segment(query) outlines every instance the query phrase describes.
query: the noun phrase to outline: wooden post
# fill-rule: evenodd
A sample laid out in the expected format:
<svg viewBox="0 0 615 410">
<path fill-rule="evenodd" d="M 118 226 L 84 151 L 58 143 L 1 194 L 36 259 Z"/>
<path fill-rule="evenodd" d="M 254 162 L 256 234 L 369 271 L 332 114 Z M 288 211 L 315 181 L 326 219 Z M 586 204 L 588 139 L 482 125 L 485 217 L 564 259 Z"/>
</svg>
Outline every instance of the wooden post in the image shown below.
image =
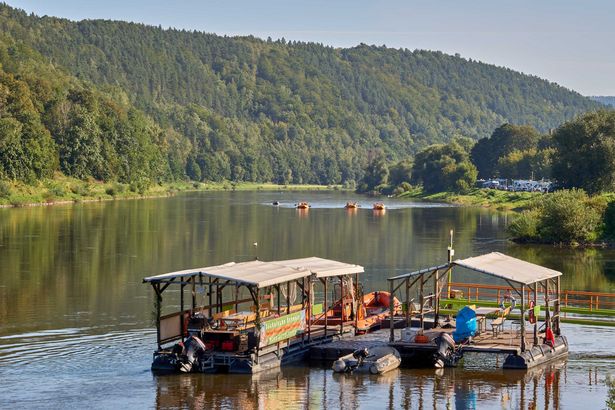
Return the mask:
<svg viewBox="0 0 615 410">
<path fill-rule="evenodd" d="M 213 301 L 212 284 L 212 280 L 211 276 L 208 277 L 209 289 L 209 293 L 208 298 L 209 296 L 209 302 L 208 315 L 210 318 L 213 317 Z"/>
<path fill-rule="evenodd" d="M 290 314 L 290 281 L 286 283 L 287 289 L 287 314 Z"/>
<path fill-rule="evenodd" d="M 521 350 L 523 353 L 526 349 L 525 340 L 525 321 L 524 317 L 525 313 L 525 285 L 522 285 L 521 290 L 521 344 Z"/>
<path fill-rule="evenodd" d="M 301 290 L 302 288 L 301 295 L 301 304 L 302 310 L 306 310 L 306 302 L 305 304 L 306 296 L 306 279 L 304 276 L 302 279 L 302 283 Z M 306 323 L 309 330 L 309 318 L 307 310 L 305 313 L 306 315 Z M 305 328 L 302 334 L 302 341 L 306 340 L 305 339 Z M 297 282 L 297 287 L 298 285 L 298 280 Z"/>
<path fill-rule="evenodd" d="M 260 290 L 257 286 L 255 292 L 256 312 L 256 316 L 255 320 L 256 332 L 257 336 L 256 339 L 255 358 L 255 362 L 258 363 L 259 361 L 259 350 L 261 333 L 260 329 L 261 325 L 260 308 Z"/>
<path fill-rule="evenodd" d="M 545 311 L 546 327 L 548 328 L 552 328 L 551 323 L 551 316 L 549 310 L 549 289 L 548 278 L 545 282 L 544 286 L 545 290 Z"/>
<path fill-rule="evenodd" d="M 424 274 L 421 274 L 420 279 L 420 326 L 421 330 L 424 330 Z"/>
<path fill-rule="evenodd" d="M 536 315 L 535 319 L 534 328 L 534 343 L 533 341 L 534 346 L 538 345 L 538 318 Z M 538 306 L 537 298 L 538 288 L 538 284 L 536 281 L 534 284 L 533 294 L 533 298 L 534 306 Z M 522 320 L 524 320 L 523 318 L 522 316 Z"/>
<path fill-rule="evenodd" d="M 276 287 L 277 295 L 277 313 L 279 317 L 281 313 L 281 303 L 280 288 L 280 284 L 278 284 L 274 287 Z"/>
<path fill-rule="evenodd" d="M 435 272 L 434 287 L 434 300 L 435 304 L 434 323 L 434 327 L 438 327 L 439 315 L 439 302 L 440 298 L 439 283 L 439 271 L 437 268 Z"/>
<path fill-rule="evenodd" d="M 152 286 L 155 292 L 156 296 L 156 317 L 157 337 L 157 341 L 158 349 L 161 349 L 161 345 L 160 322 L 162 298 L 160 290 L 160 284 L 152 282 Z"/>
<path fill-rule="evenodd" d="M 306 314 L 308 330 L 308 340 L 311 341 L 311 329 L 313 312 L 312 299 L 313 287 L 313 283 L 310 276 L 306 278 L 304 278 L 304 282 L 307 278 L 307 295 L 306 293 L 307 299 L 307 310 Z"/>
<path fill-rule="evenodd" d="M 344 320 L 345 306 L 344 302 L 345 298 L 345 292 L 347 284 L 347 280 L 346 282 L 346 286 L 345 287 L 343 278 L 340 278 L 340 301 L 339 299 L 340 307 L 340 335 L 344 334 L 343 333 L 344 327 Z"/>
<path fill-rule="evenodd" d="M 235 312 L 238 312 L 239 310 L 238 306 L 239 296 L 239 289 L 240 285 L 237 283 L 235 283 Z"/>
<path fill-rule="evenodd" d="M 393 319 L 394 311 L 394 303 L 391 303 L 389 305 L 390 313 L 390 339 L 389 337 L 390 342 L 394 342 L 394 317 Z M 394 297 L 394 282 L 395 281 L 391 280 L 389 281 L 390 287 L 390 301 L 392 302 Z"/>
<path fill-rule="evenodd" d="M 363 299 L 362 295 L 359 294 L 359 288 L 358 273 L 355 273 L 354 288 L 354 294 L 353 307 L 354 321 L 355 333 L 358 326 L 358 309 L 359 311 L 361 304 L 362 306 Z"/>
<path fill-rule="evenodd" d="M 183 282 L 180 287 L 180 310 L 181 314 L 180 327 L 181 340 L 184 341 L 184 335 L 186 330 L 184 326 L 184 296 L 184 289 L 185 285 Z"/>
<path fill-rule="evenodd" d="M 328 311 L 328 307 L 327 300 L 328 300 L 327 293 L 327 287 L 328 277 L 325 277 L 323 282 L 324 288 L 324 327 L 325 339 L 327 336 L 328 321 L 328 317 L 327 313 Z"/>
<path fill-rule="evenodd" d="M 194 311 L 196 308 L 196 280 L 193 280 L 191 284 L 192 286 L 192 310 Z M 183 318 L 182 319 L 183 321 Z"/>
<path fill-rule="evenodd" d="M 554 308 L 555 317 L 555 321 L 554 325 L 555 329 L 555 334 L 559 336 L 561 334 L 560 325 L 560 318 L 561 310 L 560 306 L 561 292 L 561 285 L 560 278 L 559 275 L 556 279 L 556 287 L 557 297 Z"/>
<path fill-rule="evenodd" d="M 405 296 L 406 310 L 405 315 L 406 327 L 411 327 L 411 315 L 410 308 L 411 310 L 410 297 L 410 289 L 409 278 L 404 279 L 405 287 Z"/>
</svg>

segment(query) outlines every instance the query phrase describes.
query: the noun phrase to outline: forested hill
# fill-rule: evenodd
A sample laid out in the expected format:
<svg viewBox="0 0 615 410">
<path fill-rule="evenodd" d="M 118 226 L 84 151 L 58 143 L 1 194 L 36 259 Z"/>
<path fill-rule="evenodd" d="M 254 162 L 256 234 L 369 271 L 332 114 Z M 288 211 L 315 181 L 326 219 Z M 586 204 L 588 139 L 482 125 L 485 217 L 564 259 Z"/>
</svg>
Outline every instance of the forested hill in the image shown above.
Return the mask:
<svg viewBox="0 0 615 410">
<path fill-rule="evenodd" d="M 391 161 L 413 154 L 428 144 L 446 141 L 459 135 L 477 138 L 488 136 L 501 123 L 531 124 L 540 130 L 554 128 L 577 114 L 598 107 L 598 103 L 548 81 L 509 70 L 437 52 L 401 50 L 363 45 L 348 49 L 338 49 L 317 44 L 280 41 L 265 41 L 251 37 L 228 37 L 121 22 L 93 20 L 74 22 L 65 19 L 33 16 L 0 3 L 0 46 L 3 51 L 2 71 L 31 89 L 33 104 L 50 139 L 47 148 L 56 147 L 58 168 L 67 174 L 130 181 L 135 171 L 128 157 L 136 143 L 148 147 L 137 162 L 149 165 L 138 172 L 139 178 L 152 180 L 182 178 L 210 180 L 228 179 L 304 183 L 336 183 L 359 179 L 372 152 L 382 150 Z M 95 164 L 80 154 L 87 149 L 96 159 Z M 92 98 L 74 97 L 86 90 Z M 113 110 L 122 113 L 115 120 Z M 11 114 L 19 123 L 18 112 Z"/>
<path fill-rule="evenodd" d="M 606 106 L 615 107 L 615 96 L 592 96 L 588 98 L 601 103 Z"/>
</svg>

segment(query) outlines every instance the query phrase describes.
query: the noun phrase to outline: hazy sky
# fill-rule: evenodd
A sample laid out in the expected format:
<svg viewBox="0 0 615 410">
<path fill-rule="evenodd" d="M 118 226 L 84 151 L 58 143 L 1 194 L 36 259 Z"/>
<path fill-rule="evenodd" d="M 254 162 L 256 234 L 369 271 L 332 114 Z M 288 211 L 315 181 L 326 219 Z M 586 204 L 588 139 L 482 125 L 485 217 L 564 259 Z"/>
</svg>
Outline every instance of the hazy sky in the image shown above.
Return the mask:
<svg viewBox="0 0 615 410">
<path fill-rule="evenodd" d="M 396 0 L 387 1 L 367 0 L 310 0 L 306 1 L 278 0 L 204 1 L 188 0 L 6 0 L 11 5 L 41 15 L 53 15 L 72 19 L 99 18 L 133 21 L 166 27 L 184 28 L 229 35 L 246 35 L 318 42 L 347 48 L 362 42 L 399 48 L 438 50 L 503 66 L 541 77 L 588 95 L 615 95 L 615 0 L 532 0 L 470 0 L 432 1 Z"/>
</svg>

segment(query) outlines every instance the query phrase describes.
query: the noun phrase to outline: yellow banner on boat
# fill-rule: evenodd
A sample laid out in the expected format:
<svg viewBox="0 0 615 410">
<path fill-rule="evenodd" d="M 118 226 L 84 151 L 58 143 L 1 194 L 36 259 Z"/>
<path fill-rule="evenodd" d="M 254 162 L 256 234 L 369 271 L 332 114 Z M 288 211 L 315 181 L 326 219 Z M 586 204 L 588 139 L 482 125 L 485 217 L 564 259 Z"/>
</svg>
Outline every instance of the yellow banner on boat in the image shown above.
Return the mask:
<svg viewBox="0 0 615 410">
<path fill-rule="evenodd" d="M 260 327 L 260 340 L 259 347 L 264 347 L 290 338 L 305 333 L 306 315 L 305 309 L 300 311 L 296 312 L 263 322 Z"/>
</svg>

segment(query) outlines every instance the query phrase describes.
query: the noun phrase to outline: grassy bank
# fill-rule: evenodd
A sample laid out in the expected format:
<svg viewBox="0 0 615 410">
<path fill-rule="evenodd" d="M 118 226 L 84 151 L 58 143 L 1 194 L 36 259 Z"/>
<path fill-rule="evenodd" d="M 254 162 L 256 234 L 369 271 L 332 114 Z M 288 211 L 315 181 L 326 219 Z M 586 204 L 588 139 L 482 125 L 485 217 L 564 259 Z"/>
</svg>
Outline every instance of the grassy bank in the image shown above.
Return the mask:
<svg viewBox="0 0 615 410">
<path fill-rule="evenodd" d="M 517 210 L 526 208 L 532 200 L 544 194 L 533 192 L 513 192 L 488 189 L 483 189 L 475 188 L 466 193 L 462 194 L 451 192 L 427 193 L 420 188 L 414 188 L 397 196 L 403 198 L 419 199 L 432 202 L 443 202 L 466 206 L 471 206 L 490 207 L 503 210 Z"/>
<path fill-rule="evenodd" d="M 171 196 L 179 192 L 188 191 L 254 191 L 258 190 L 269 191 L 302 190 L 326 190 L 341 189 L 341 186 L 301 185 L 280 185 L 269 183 L 260 183 L 244 182 L 240 183 L 222 182 L 212 182 L 204 183 L 183 181 L 170 183 L 157 184 L 146 188 L 133 185 L 114 182 L 87 181 L 61 176 L 45 180 L 30 184 L 15 182 L 0 181 L 0 207 L 16 207 L 110 200 Z"/>
</svg>

